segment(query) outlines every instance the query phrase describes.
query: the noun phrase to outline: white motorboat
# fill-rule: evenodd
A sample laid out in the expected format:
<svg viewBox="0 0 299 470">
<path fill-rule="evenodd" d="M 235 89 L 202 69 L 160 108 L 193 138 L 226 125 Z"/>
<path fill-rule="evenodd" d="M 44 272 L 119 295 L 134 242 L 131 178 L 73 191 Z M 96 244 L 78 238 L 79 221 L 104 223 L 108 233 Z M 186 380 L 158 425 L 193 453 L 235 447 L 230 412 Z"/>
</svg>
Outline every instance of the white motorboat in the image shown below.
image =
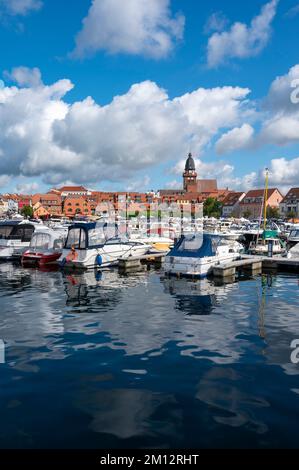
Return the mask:
<svg viewBox="0 0 299 470">
<path fill-rule="evenodd" d="M 299 260 L 299 243 L 298 243 L 295 245 L 288 251 L 287 256 L 288 259 L 294 259 Z"/>
<path fill-rule="evenodd" d="M 219 237 L 206 234 L 193 234 L 191 235 L 184 235 L 166 257 L 165 262 L 165 273 L 169 275 L 174 275 L 190 277 L 206 277 L 212 270 L 217 265 L 231 261 L 238 260 L 243 250 L 243 246 L 237 242 L 230 242 Z"/>
<path fill-rule="evenodd" d="M 37 231 L 42 230 L 47 230 L 47 227 L 41 224 L 36 224 L 32 222 L 24 221 L 21 222 L 17 221 L 6 221 L 0 223 L 0 261 L 10 260 L 15 259 L 19 259 L 27 248 L 29 247 L 33 234 Z"/>
<path fill-rule="evenodd" d="M 297 228 L 293 228 L 290 233 L 287 239 L 287 242 L 289 247 L 293 247 L 295 245 L 299 243 L 299 225 L 295 227 Z"/>
<path fill-rule="evenodd" d="M 82 222 L 73 224 L 69 229 L 67 239 L 61 256 L 59 262 L 63 268 L 78 269 L 85 269 L 106 267 L 110 266 L 117 265 L 120 259 L 125 259 L 136 256 L 136 257 L 145 255 L 149 250 L 149 246 L 143 242 L 130 241 L 124 238 L 119 237 L 117 225 L 108 222 L 94 223 L 86 223 Z"/>
</svg>

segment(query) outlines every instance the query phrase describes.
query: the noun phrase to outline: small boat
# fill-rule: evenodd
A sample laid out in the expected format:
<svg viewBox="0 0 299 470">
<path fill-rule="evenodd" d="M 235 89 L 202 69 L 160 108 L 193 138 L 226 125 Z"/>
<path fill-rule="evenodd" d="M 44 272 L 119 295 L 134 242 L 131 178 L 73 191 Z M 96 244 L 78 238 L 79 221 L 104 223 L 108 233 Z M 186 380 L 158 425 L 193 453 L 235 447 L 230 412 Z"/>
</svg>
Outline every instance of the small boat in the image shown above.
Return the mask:
<svg viewBox="0 0 299 470">
<path fill-rule="evenodd" d="M 288 259 L 294 259 L 299 260 L 299 243 L 298 243 L 295 245 L 288 251 L 287 256 Z"/>
<path fill-rule="evenodd" d="M 0 223 L 0 261 L 5 261 L 9 260 L 20 259 L 24 251 L 29 247 L 32 236 L 35 232 L 44 229 L 48 228 L 41 224 L 37 224 L 25 221 L 5 221 Z"/>
<path fill-rule="evenodd" d="M 296 226 L 298 227 L 292 229 L 287 239 L 288 246 L 291 248 L 297 244 L 299 243 L 299 226 Z"/>
<path fill-rule="evenodd" d="M 213 267 L 223 263 L 240 259 L 240 256 L 243 250 L 243 246 L 237 242 L 230 242 L 219 237 L 211 235 L 196 233 L 198 234 L 183 235 L 175 246 L 166 257 L 164 270 L 167 275 L 176 275 L 186 277 L 205 277 L 211 273 Z"/>
<path fill-rule="evenodd" d="M 120 259 L 126 259 L 130 257 L 140 257 L 149 252 L 149 246 L 143 242 L 131 241 L 125 238 L 119 236 L 117 225 L 109 222 L 91 223 L 80 222 L 70 226 L 62 254 L 59 260 L 61 267 L 67 269 L 84 269 L 99 268 L 117 265 Z"/>
<path fill-rule="evenodd" d="M 262 235 L 262 238 L 258 238 L 250 243 L 248 252 L 253 255 L 267 256 L 268 255 L 282 255 L 286 254 L 286 248 L 285 244 L 281 239 L 277 237 L 276 232 L 274 231 L 265 230 Z"/>
<path fill-rule="evenodd" d="M 33 266 L 44 267 L 51 264 L 56 263 L 61 256 L 66 237 L 63 232 L 60 233 L 50 229 L 48 230 L 41 230 L 34 233 L 30 242 L 29 249 L 24 252 L 22 256 L 22 265 L 27 266 Z"/>
</svg>

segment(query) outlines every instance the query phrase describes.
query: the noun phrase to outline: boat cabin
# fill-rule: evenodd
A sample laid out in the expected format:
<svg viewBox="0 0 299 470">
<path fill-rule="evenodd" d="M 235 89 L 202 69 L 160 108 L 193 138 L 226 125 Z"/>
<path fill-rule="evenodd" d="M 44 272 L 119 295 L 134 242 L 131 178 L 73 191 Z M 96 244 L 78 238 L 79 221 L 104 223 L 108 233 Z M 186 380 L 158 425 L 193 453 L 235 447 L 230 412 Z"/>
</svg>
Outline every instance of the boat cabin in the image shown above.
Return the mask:
<svg viewBox="0 0 299 470">
<path fill-rule="evenodd" d="M 10 222 L 0 223 L 0 240 L 19 240 L 23 243 L 29 243 L 35 230 L 35 226 L 31 224 L 21 223 L 12 221 Z"/>
<path fill-rule="evenodd" d="M 183 235 L 175 246 L 170 252 L 167 256 L 174 257 L 183 257 L 198 258 L 211 257 L 216 256 L 218 247 L 224 244 L 228 243 L 220 237 L 207 234 L 202 234 L 198 233 L 196 234 L 191 234 Z"/>
<path fill-rule="evenodd" d="M 35 250 L 62 250 L 65 242 L 65 237 L 61 234 L 50 231 L 38 231 L 33 234 L 30 244 L 30 249 Z"/>
<path fill-rule="evenodd" d="M 110 223 L 77 223 L 69 227 L 68 234 L 65 244 L 64 249 L 70 249 L 74 248 L 77 250 L 85 250 L 89 249 L 98 248 L 102 246 L 110 240 L 118 237 L 118 229 L 116 224 Z"/>
</svg>

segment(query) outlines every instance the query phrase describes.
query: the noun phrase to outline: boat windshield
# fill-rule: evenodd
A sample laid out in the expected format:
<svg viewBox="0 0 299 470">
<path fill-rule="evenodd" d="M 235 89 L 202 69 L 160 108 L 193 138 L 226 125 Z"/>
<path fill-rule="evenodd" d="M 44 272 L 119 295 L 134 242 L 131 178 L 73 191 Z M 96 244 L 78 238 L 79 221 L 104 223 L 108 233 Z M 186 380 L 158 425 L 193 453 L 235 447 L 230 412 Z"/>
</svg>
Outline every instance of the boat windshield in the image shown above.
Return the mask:
<svg viewBox="0 0 299 470">
<path fill-rule="evenodd" d="M 39 249 L 49 249 L 51 244 L 51 238 L 50 234 L 42 233 L 35 233 L 32 238 L 30 244 L 30 248 Z"/>
<path fill-rule="evenodd" d="M 80 228 L 71 228 L 69 231 L 65 247 L 66 249 L 70 249 L 73 247 L 77 249 L 86 249 L 87 245 L 86 240 L 86 233 L 84 229 Z"/>
<path fill-rule="evenodd" d="M 198 250 L 202 247 L 203 241 L 203 237 L 197 236 L 187 236 L 182 239 L 182 240 L 180 244 L 177 249 L 178 252 L 188 251 L 192 251 L 193 252 Z"/>
<path fill-rule="evenodd" d="M 4 239 L 4 240 L 8 239 L 11 234 L 14 227 L 15 226 L 9 225 L 4 225 L 0 226 L 0 239 Z"/>
<path fill-rule="evenodd" d="M 33 225 L 20 224 L 20 225 L 13 227 L 13 229 L 8 237 L 9 240 L 21 240 L 22 243 L 26 242 L 26 243 L 30 242 L 35 229 Z"/>
<path fill-rule="evenodd" d="M 299 238 L 299 230 L 292 230 L 290 234 L 290 238 Z"/>
</svg>

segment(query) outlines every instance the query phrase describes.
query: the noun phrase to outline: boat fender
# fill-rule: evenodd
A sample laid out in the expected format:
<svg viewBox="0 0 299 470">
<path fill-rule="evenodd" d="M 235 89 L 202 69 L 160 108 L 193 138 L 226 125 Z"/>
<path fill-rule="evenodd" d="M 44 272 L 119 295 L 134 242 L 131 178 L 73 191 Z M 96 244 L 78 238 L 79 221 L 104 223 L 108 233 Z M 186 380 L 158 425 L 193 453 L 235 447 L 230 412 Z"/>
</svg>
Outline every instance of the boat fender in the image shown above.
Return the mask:
<svg viewBox="0 0 299 470">
<path fill-rule="evenodd" d="M 103 262 L 102 257 L 101 255 L 97 255 L 96 260 L 96 264 L 99 266 L 101 266 Z"/>
</svg>

